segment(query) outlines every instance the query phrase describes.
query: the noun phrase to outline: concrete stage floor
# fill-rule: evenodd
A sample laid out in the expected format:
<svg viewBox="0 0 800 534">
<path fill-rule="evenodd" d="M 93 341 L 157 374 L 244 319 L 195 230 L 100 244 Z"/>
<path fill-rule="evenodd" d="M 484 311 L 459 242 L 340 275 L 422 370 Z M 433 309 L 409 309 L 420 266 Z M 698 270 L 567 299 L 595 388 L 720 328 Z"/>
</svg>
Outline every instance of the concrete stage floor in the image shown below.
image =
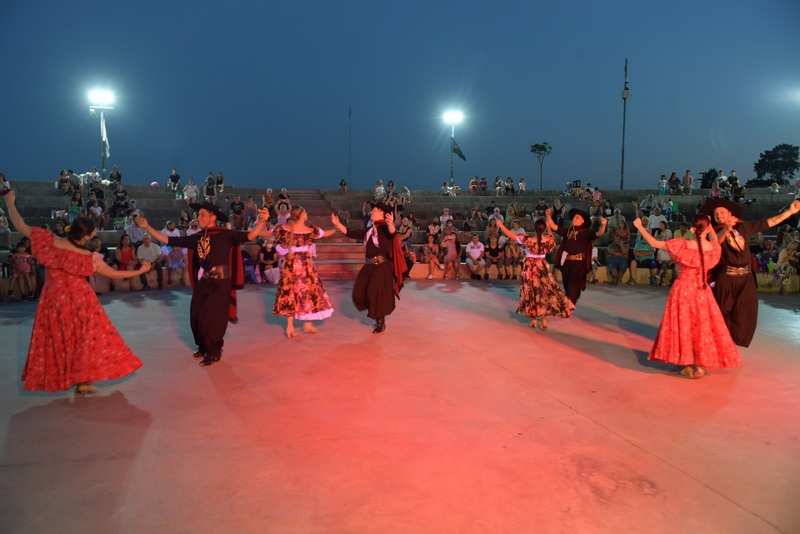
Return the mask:
<svg viewBox="0 0 800 534">
<path fill-rule="evenodd" d="M 690 382 L 644 361 L 656 332 L 666 291 L 648 288 L 590 288 L 572 320 L 555 320 L 546 334 L 535 332 L 514 312 L 517 285 L 414 282 L 407 287 L 386 333 L 377 337 L 349 301 L 350 283 L 327 283 L 338 312 L 315 335 L 285 340 L 278 320 L 270 314 L 275 289 L 249 288 L 241 293 L 241 322 L 229 329 L 224 360 L 211 368 L 199 368 L 191 356 L 187 292 L 142 293 L 104 298 L 108 313 L 145 365 L 135 376 L 103 387 L 95 398 L 23 393 L 18 378 L 25 358 L 34 304 L 0 305 L 0 530 L 4 533 L 263 533 L 267 532 L 402 533 L 592 533 L 596 532 L 693 533 L 798 533 L 800 522 L 800 297 L 762 299 L 759 330 L 752 348 L 743 351 L 746 366 Z"/>
</svg>

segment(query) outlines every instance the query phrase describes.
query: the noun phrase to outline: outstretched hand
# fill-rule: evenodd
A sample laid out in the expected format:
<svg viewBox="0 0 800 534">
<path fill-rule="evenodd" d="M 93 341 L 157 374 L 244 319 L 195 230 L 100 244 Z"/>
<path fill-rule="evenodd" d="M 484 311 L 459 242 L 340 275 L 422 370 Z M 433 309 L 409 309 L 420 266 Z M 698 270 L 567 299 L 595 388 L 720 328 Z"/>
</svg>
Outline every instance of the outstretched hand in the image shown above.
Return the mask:
<svg viewBox="0 0 800 534">
<path fill-rule="evenodd" d="M 342 224 L 341 223 L 340 219 L 338 216 L 335 212 L 331 212 L 331 216 L 330 219 L 333 225 L 337 226 Z"/>
<path fill-rule="evenodd" d="M 394 222 L 394 214 L 390 212 L 385 214 L 385 220 L 387 224 L 393 224 Z"/>
<path fill-rule="evenodd" d="M 139 269 L 140 274 L 142 274 L 146 273 L 150 271 L 152 267 L 151 263 L 148 261 L 143 261 Z"/>
<path fill-rule="evenodd" d="M 15 192 L 10 189 L 5 192 L 4 196 L 6 204 L 10 206 L 15 205 Z"/>
<path fill-rule="evenodd" d="M 642 222 L 640 217 L 636 217 L 632 222 L 633 226 L 638 229 L 642 228 Z"/>
<path fill-rule="evenodd" d="M 800 200 L 794 200 L 790 205 L 790 209 L 795 213 L 796 213 L 800 212 Z"/>
<path fill-rule="evenodd" d="M 140 228 L 145 229 L 149 227 L 149 223 L 147 219 L 142 215 L 138 215 L 135 219 L 135 224 Z"/>
</svg>

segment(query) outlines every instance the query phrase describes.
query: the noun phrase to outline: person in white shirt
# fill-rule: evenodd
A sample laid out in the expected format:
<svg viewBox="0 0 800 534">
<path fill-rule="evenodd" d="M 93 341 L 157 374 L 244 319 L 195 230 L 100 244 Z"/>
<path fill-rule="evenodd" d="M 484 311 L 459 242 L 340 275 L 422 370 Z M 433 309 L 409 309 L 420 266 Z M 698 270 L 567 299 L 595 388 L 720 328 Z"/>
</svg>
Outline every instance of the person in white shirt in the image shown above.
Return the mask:
<svg viewBox="0 0 800 534">
<path fill-rule="evenodd" d="M 378 180 L 375 185 L 374 190 L 374 200 L 380 200 L 384 198 L 386 194 L 386 191 L 382 180 Z"/>
<path fill-rule="evenodd" d="M 526 182 L 524 177 L 520 177 L 518 183 L 518 192 L 521 193 L 525 193 L 526 191 Z"/>
<path fill-rule="evenodd" d="M 721 167 L 719 168 L 717 179 L 721 185 L 722 184 L 726 182 L 727 182 L 728 178 L 724 173 L 724 172 Z"/>
<path fill-rule="evenodd" d="M 174 222 L 170 220 L 168 220 L 165 225 L 161 232 L 170 237 L 180 237 L 181 235 L 180 230 L 176 226 Z"/>
<path fill-rule="evenodd" d="M 683 186 L 684 194 L 688 195 L 692 194 L 693 187 L 694 181 L 694 177 L 690 174 L 690 170 L 687 168 L 683 177 Z"/>
<path fill-rule="evenodd" d="M 183 189 L 183 197 L 187 204 L 197 203 L 199 196 L 199 190 L 198 185 L 194 184 L 193 180 L 190 176 L 187 183 Z"/>
<path fill-rule="evenodd" d="M 142 276 L 145 287 L 150 288 L 161 287 L 162 283 L 161 276 L 162 251 L 160 246 L 152 241 L 149 234 L 145 233 L 143 237 L 141 245 L 136 250 L 136 256 L 140 263 L 149 262 L 152 266 L 151 271 Z"/>
<path fill-rule="evenodd" d="M 124 232 L 129 236 L 131 243 L 135 248 L 139 246 L 143 241 L 143 239 L 146 234 L 144 230 L 140 228 L 136 225 L 135 220 L 139 215 L 138 211 L 131 214 L 131 216 L 128 225 L 124 228 Z"/>
<path fill-rule="evenodd" d="M 668 223 L 667 219 L 662 213 L 660 208 L 655 207 L 652 212 L 648 219 L 648 225 L 647 227 L 650 232 L 653 233 L 659 228 L 660 228 L 662 223 Z"/>
<path fill-rule="evenodd" d="M 478 234 L 473 233 L 470 241 L 466 246 L 466 264 L 470 270 L 472 279 L 480 280 L 481 278 L 488 279 L 488 274 L 485 270 L 485 261 L 484 257 L 485 253 L 485 248 L 484 244 L 480 242 Z"/>
</svg>

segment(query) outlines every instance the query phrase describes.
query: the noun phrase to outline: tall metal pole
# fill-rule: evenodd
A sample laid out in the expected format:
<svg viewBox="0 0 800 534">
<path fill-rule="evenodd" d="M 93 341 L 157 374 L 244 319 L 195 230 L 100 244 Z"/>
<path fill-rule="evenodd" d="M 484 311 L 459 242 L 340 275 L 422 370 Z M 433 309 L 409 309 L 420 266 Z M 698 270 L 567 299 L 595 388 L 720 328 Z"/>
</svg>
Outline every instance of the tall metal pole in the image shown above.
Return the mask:
<svg viewBox="0 0 800 534">
<path fill-rule="evenodd" d="M 348 111 L 348 134 L 347 141 L 348 145 L 347 168 L 347 182 L 350 183 L 351 181 L 351 175 L 352 153 L 352 106 L 349 106 Z"/>
<path fill-rule="evenodd" d="M 104 111 L 100 109 L 100 150 L 101 154 L 100 165 L 100 171 L 101 177 L 105 178 L 106 166 L 106 150 L 105 143 L 103 137 L 103 131 L 102 131 L 104 120 Z"/>
<path fill-rule="evenodd" d="M 626 130 L 626 125 L 627 103 L 630 93 L 628 74 L 628 58 L 625 59 L 624 76 L 624 86 L 622 95 L 623 103 L 623 115 L 622 134 L 621 157 L 620 180 L 620 190 L 624 189 L 625 152 Z"/>
<path fill-rule="evenodd" d="M 455 137 L 454 139 L 455 126 L 453 123 L 451 126 L 451 132 L 450 155 L 450 181 L 452 182 L 454 179 L 454 151 Z"/>
</svg>

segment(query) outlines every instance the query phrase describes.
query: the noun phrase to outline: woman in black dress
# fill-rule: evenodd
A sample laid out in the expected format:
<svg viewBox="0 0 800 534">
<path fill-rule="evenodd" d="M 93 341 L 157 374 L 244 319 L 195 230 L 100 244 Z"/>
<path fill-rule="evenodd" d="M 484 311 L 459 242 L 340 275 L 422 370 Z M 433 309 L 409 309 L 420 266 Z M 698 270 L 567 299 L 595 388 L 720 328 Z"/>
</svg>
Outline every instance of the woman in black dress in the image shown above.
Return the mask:
<svg viewBox="0 0 800 534">
<path fill-rule="evenodd" d="M 743 221 L 743 207 L 735 202 L 719 199 L 711 199 L 705 205 L 703 211 L 714 218 L 719 226 L 718 236 L 722 250 L 720 262 L 712 275 L 714 282 L 713 292 L 734 342 L 738 345 L 746 347 L 750 345 L 757 325 L 758 302 L 756 277 L 753 267 L 753 259 L 749 246 L 749 240 L 752 236 L 777 226 L 800 211 L 800 201 L 796 200 L 792 202 L 788 209 L 773 217 L 752 221 Z"/>
</svg>

